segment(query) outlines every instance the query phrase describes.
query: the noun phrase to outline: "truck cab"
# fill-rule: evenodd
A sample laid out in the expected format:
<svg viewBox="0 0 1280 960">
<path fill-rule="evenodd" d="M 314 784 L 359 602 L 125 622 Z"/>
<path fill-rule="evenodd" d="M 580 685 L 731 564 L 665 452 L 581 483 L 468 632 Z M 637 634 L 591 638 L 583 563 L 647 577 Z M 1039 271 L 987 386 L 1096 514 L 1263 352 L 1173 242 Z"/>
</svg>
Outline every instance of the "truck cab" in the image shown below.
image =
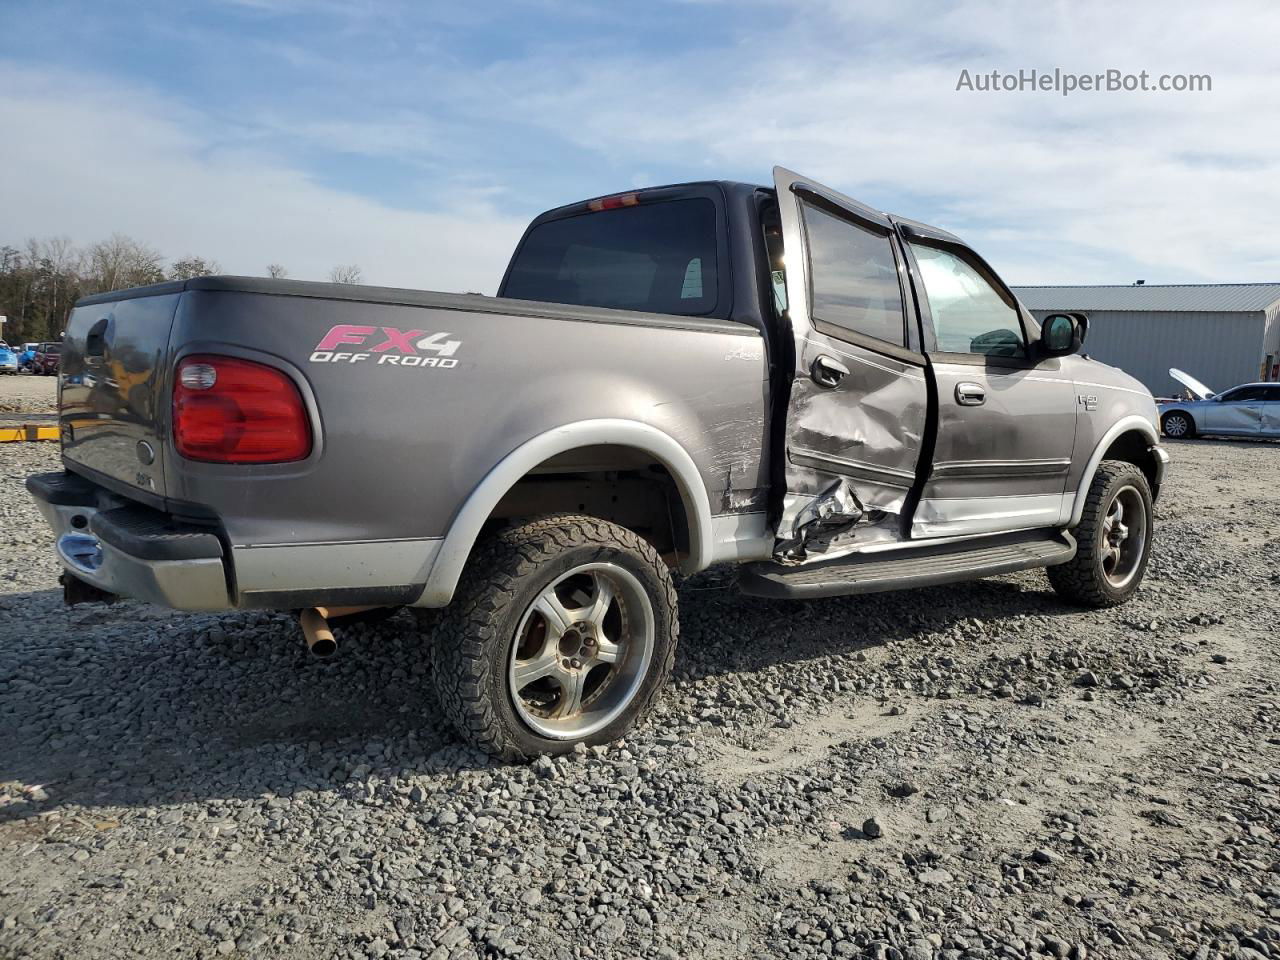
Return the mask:
<svg viewBox="0 0 1280 960">
<path fill-rule="evenodd" d="M 1153 404 L 1145 387 L 1118 371 L 1076 355 L 1088 329 L 1083 315 L 1056 315 L 1054 343 L 991 266 L 971 246 L 947 231 L 881 212 L 786 168 L 775 168 L 773 188 L 730 182 L 700 183 L 618 194 L 550 210 L 533 221 L 511 260 L 498 296 L 723 319 L 754 327 L 764 340 L 771 384 L 769 509 L 779 559 L 801 562 L 875 548 L 1075 526 L 1097 454 L 1113 450 L 1133 459 L 1157 494 L 1166 454 L 1158 445 Z"/>
</svg>

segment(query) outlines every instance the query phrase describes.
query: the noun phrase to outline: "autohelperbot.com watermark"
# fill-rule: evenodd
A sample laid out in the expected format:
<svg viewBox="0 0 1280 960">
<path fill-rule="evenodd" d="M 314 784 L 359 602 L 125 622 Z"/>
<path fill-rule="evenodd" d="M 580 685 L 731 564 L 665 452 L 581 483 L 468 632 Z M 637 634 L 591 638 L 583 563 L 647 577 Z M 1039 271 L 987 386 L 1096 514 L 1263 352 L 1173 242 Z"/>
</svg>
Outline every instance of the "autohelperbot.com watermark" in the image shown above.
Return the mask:
<svg viewBox="0 0 1280 960">
<path fill-rule="evenodd" d="M 977 72 L 962 68 L 955 88 L 957 92 L 1028 92 L 1057 93 L 1064 97 L 1076 92 L 1118 92 L 1199 93 L 1212 91 L 1212 76 L 1207 74 L 1173 73 L 1154 74 L 1145 70 L 1134 72 L 1113 69 L 1092 73 L 1076 73 L 1055 68 L 1051 70 L 1024 69 L 1006 72 L 996 70 Z"/>
</svg>

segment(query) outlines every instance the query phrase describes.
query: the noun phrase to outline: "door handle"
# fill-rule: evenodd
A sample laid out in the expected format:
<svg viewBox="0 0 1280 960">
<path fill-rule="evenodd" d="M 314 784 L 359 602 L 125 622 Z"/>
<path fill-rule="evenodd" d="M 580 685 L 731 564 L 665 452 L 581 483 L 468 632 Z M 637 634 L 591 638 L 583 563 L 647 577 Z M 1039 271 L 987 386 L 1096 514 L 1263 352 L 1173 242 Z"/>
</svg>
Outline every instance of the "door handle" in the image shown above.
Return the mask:
<svg viewBox="0 0 1280 960">
<path fill-rule="evenodd" d="M 825 387 L 835 387 L 846 376 L 850 373 L 849 369 L 839 361 L 827 355 L 819 355 L 812 363 L 810 373 L 814 382 Z"/>
<path fill-rule="evenodd" d="M 977 406 L 985 403 L 985 390 L 981 385 L 971 382 L 960 382 L 955 389 L 955 395 L 957 403 L 964 406 Z"/>
<path fill-rule="evenodd" d="M 102 318 L 93 324 L 86 335 L 85 353 L 86 357 L 104 357 L 107 336 L 110 325 L 110 318 Z"/>
</svg>

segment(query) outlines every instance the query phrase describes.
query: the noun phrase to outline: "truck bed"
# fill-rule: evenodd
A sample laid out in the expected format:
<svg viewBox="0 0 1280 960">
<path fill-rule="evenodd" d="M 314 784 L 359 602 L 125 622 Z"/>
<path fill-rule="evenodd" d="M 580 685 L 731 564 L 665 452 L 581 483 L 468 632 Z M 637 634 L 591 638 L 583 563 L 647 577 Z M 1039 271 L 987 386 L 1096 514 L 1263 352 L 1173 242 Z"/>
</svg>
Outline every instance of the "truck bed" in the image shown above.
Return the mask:
<svg viewBox="0 0 1280 960">
<path fill-rule="evenodd" d="M 115 493 L 160 512 L 214 528 L 227 549 L 230 606 L 299 606 L 317 596 L 354 602 L 374 594 L 410 603 L 422 590 L 441 542 L 472 493 L 503 458 L 540 435 L 586 419 L 629 421 L 662 432 L 684 448 L 696 466 L 713 518 L 765 510 L 768 380 L 761 334 L 751 326 L 722 320 L 387 288 L 234 277 L 209 277 L 89 297 L 74 310 L 65 339 L 61 424 L 66 468 Z M 184 356 L 207 353 L 233 356 L 282 369 L 296 384 L 306 404 L 314 442 L 307 458 L 296 462 L 252 464 L 202 463 L 177 455 L 170 431 L 173 370 Z"/>
</svg>

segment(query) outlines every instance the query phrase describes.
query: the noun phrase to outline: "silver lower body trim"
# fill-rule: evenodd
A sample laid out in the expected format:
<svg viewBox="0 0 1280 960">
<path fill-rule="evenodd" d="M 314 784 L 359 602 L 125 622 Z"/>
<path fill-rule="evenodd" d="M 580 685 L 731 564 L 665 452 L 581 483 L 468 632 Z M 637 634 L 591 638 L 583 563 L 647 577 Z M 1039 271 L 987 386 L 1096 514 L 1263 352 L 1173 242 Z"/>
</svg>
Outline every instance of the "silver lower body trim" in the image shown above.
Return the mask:
<svg viewBox="0 0 1280 960">
<path fill-rule="evenodd" d="M 242 594 L 377 588 L 395 585 L 425 583 L 428 572 L 442 541 L 438 538 L 240 546 L 233 547 L 232 554 L 238 590 Z"/>
<path fill-rule="evenodd" d="M 743 514 L 712 516 L 713 545 L 711 563 L 734 562 L 769 559 L 772 555 L 775 539 L 773 531 L 769 528 L 766 513 Z"/>
<path fill-rule="evenodd" d="M 913 516 L 912 533 L 916 538 L 991 533 L 1027 528 L 1058 526 L 1063 510 L 1063 494 L 1056 494 L 958 499 L 921 499 Z"/>
</svg>

